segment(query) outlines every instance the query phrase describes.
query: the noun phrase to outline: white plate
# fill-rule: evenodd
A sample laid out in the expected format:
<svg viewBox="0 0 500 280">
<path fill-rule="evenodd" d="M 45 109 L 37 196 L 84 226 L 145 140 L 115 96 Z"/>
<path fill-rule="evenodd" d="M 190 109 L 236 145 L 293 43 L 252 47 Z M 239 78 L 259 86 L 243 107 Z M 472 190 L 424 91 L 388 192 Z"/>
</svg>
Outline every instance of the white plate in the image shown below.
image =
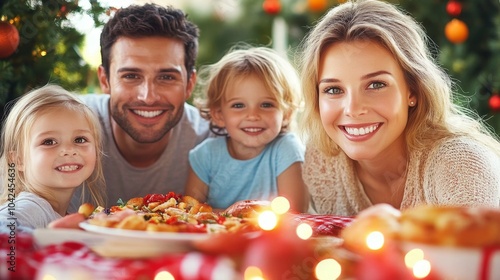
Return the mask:
<svg viewBox="0 0 500 280">
<path fill-rule="evenodd" d="M 80 227 L 85 230 L 65 229 L 54 229 L 42 228 L 34 230 L 34 236 L 36 244 L 41 247 L 71 241 L 83 243 L 99 255 L 106 257 L 135 258 L 148 258 L 170 253 L 188 252 L 193 250 L 192 243 L 195 241 L 204 240 L 210 238 L 210 234 L 198 233 L 178 233 L 137 231 L 109 228 L 92 225 L 85 222 L 81 222 Z"/>
<path fill-rule="evenodd" d="M 158 232 L 138 230 L 132 230 L 112 228 L 94 225 L 91 224 L 86 221 L 79 223 L 80 227 L 86 231 L 96 233 L 116 236 L 119 237 L 125 237 L 134 238 L 149 239 L 180 242 L 187 241 L 189 242 L 208 239 L 210 237 L 208 233 L 189 233 L 167 232 Z"/>
<path fill-rule="evenodd" d="M 420 248 L 424 253 L 424 258 L 428 260 L 431 264 L 431 270 L 433 267 L 437 273 L 445 279 L 462 280 L 487 279 L 500 279 L 500 247 L 489 251 L 491 254 L 488 258 L 488 250 L 479 248 L 467 248 L 439 246 L 409 242 L 402 242 L 403 251 L 407 252 L 415 248 Z M 482 279 L 481 274 L 487 276 Z"/>
</svg>

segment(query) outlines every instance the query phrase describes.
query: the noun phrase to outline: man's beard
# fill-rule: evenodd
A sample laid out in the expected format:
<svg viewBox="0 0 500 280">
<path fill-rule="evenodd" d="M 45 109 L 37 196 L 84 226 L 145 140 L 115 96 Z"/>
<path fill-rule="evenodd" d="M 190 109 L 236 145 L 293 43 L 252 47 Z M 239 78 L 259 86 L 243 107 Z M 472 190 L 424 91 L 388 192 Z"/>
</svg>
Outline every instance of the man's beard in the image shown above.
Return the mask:
<svg viewBox="0 0 500 280">
<path fill-rule="evenodd" d="M 117 124 L 135 141 L 139 143 L 154 143 L 159 141 L 173 128 L 179 123 L 183 115 L 184 107 L 180 105 L 179 109 L 175 115 L 171 115 L 174 110 L 168 110 L 165 114 L 169 114 L 169 119 L 163 127 L 158 130 L 149 129 L 145 129 L 139 130 L 134 128 L 132 124 L 127 120 L 127 114 L 134 114 L 127 110 L 125 114 L 116 107 L 112 108 L 111 113 L 112 117 Z"/>
</svg>

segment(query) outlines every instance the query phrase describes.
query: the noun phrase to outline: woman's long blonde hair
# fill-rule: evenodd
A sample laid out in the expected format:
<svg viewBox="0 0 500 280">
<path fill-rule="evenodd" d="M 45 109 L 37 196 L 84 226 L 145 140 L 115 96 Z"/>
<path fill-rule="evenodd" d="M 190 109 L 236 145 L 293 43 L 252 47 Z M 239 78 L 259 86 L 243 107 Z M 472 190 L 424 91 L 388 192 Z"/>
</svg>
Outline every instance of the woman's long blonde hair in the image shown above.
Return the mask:
<svg viewBox="0 0 500 280">
<path fill-rule="evenodd" d="M 22 191 L 35 193 L 52 203 L 58 203 L 45 194 L 37 192 L 30 181 L 25 176 L 24 172 L 20 172 L 15 166 L 17 162 L 29 162 L 28 148 L 31 141 L 30 136 L 30 132 L 35 121 L 40 115 L 50 110 L 68 109 L 83 115 L 88 123 L 92 134 L 95 140 L 96 156 L 96 162 L 94 171 L 91 175 L 83 184 L 84 189 L 89 191 L 93 200 L 96 205 L 103 205 L 104 180 L 101 157 L 103 152 L 102 143 L 102 131 L 100 123 L 97 117 L 76 95 L 71 93 L 59 86 L 50 84 L 28 92 L 20 97 L 13 106 L 9 114 L 3 123 L 1 138 L 0 172 L 2 180 L 2 185 L 0 198 L 0 202 L 5 203 L 9 198 L 10 193 L 17 195 Z M 9 184 L 14 183 L 13 193 L 9 189 Z"/>
<path fill-rule="evenodd" d="M 436 63 L 429 47 L 431 43 L 423 28 L 410 16 L 392 4 L 374 0 L 347 1 L 331 9 L 316 25 L 301 43 L 298 57 L 301 68 L 302 87 L 306 106 L 300 122 L 302 130 L 308 141 L 328 155 L 335 155 L 339 153 L 339 148 L 328 136 L 322 126 L 319 110 L 318 97 L 318 67 L 323 52 L 329 45 L 340 42 L 369 41 L 378 43 L 390 52 L 403 70 L 405 80 L 417 101 L 417 106 L 410 107 L 408 121 L 405 133 L 409 150 L 424 149 L 436 141 L 454 135 L 468 135 L 490 147 L 500 156 L 500 145 L 497 138 L 480 118 L 470 110 L 454 103 L 452 92 L 452 80 Z"/>
</svg>

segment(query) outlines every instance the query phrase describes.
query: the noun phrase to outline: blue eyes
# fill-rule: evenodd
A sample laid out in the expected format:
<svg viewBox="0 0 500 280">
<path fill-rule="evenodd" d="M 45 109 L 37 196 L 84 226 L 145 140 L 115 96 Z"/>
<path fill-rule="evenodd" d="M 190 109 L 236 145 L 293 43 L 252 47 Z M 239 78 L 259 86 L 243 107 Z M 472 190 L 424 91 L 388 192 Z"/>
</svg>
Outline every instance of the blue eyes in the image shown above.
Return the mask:
<svg viewBox="0 0 500 280">
<path fill-rule="evenodd" d="M 334 87 L 327 87 L 326 89 L 325 87 L 324 93 L 333 94 L 338 94 L 342 93 L 342 90 L 338 89 L 340 88 Z"/>
<path fill-rule="evenodd" d="M 75 143 L 84 143 L 88 142 L 88 139 L 87 139 L 83 137 L 79 137 L 75 139 Z"/>
<path fill-rule="evenodd" d="M 382 88 L 386 86 L 386 84 L 382 82 L 374 82 L 370 84 L 368 88 L 373 89 L 378 89 Z"/>
<path fill-rule="evenodd" d="M 47 139 L 47 140 L 42 141 L 42 145 L 52 145 L 56 144 L 56 141 L 51 139 Z"/>
<path fill-rule="evenodd" d="M 332 86 L 331 86 L 323 89 L 323 93 L 334 95 L 336 95 L 344 93 L 344 89 L 343 91 L 340 87 Z M 369 83 L 367 89 L 376 90 L 384 88 L 388 85 L 384 82 L 377 81 Z"/>
<path fill-rule="evenodd" d="M 237 108 L 240 109 L 246 107 L 243 103 L 235 103 L 237 104 L 233 104 L 229 107 L 233 108 Z M 276 107 L 271 103 L 262 103 L 260 106 L 260 107 L 265 108 L 271 108 Z"/>
<path fill-rule="evenodd" d="M 57 141 L 53 139 L 44 139 L 41 144 L 44 145 L 49 146 L 58 144 L 57 143 Z M 76 139 L 75 137 L 74 143 L 81 144 L 89 142 L 87 138 L 83 137 L 77 137 Z"/>
</svg>

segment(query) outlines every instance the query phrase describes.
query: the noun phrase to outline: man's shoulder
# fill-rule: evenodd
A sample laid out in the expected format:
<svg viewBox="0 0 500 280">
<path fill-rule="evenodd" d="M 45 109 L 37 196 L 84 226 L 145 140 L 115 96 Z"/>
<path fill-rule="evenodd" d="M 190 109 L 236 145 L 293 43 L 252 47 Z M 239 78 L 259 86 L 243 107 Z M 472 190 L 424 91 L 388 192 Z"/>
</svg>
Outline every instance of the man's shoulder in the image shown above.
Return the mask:
<svg viewBox="0 0 500 280">
<path fill-rule="evenodd" d="M 184 109 L 184 114 L 179 127 L 182 130 L 193 130 L 197 135 L 201 135 L 205 138 L 209 136 L 209 122 L 201 116 L 197 108 L 185 102 Z"/>
<path fill-rule="evenodd" d="M 88 106 L 100 114 L 107 111 L 110 96 L 111 95 L 107 94 L 89 93 L 91 94 L 80 94 L 79 96 L 82 101 Z"/>
</svg>

